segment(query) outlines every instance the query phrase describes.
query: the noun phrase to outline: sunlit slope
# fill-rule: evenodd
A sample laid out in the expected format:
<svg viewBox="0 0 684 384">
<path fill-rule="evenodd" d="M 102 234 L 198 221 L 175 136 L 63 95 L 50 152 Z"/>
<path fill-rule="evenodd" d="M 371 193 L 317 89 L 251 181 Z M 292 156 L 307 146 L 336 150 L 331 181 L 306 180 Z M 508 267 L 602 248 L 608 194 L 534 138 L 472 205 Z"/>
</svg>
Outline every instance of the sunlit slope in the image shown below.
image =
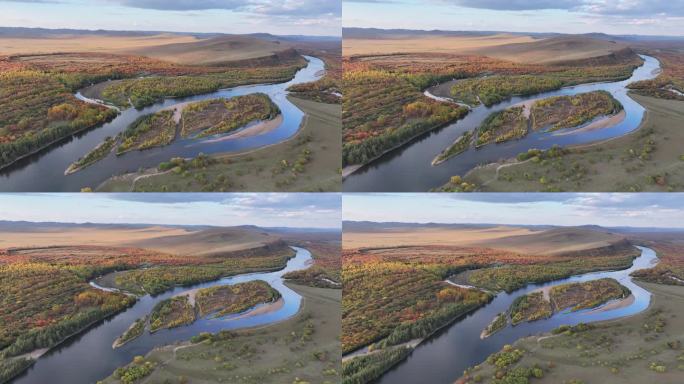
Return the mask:
<svg viewBox="0 0 684 384">
<path fill-rule="evenodd" d="M 557 228 L 529 234 L 503 237 L 489 240 L 472 242 L 471 245 L 495 248 L 515 252 L 530 254 L 544 254 L 548 255 L 573 253 L 578 251 L 597 250 L 613 247 L 621 247 L 626 245 L 624 236 L 599 229 L 592 229 L 581 227 L 569 227 L 565 228 Z"/>
<path fill-rule="evenodd" d="M 281 55 L 292 48 L 292 44 L 272 36 L 227 35 L 211 36 L 196 36 L 189 34 L 132 32 L 124 33 L 101 31 L 91 33 L 75 31 L 70 32 L 60 31 L 23 33 L 0 33 L 0 55 L 13 55 L 90 52 L 142 56 L 179 64 L 202 65 L 215 65 L 228 62 L 248 60 Z"/>
<path fill-rule="evenodd" d="M 272 235 L 256 227 L 232 227 L 228 228 L 214 228 L 178 235 L 156 237 L 130 243 L 131 246 L 183 255 L 202 256 L 222 256 L 233 252 L 271 248 L 277 248 L 286 246 L 278 236 Z"/>
<path fill-rule="evenodd" d="M 397 54 L 404 53 L 436 53 L 484 56 L 526 64 L 610 64 L 635 54 L 625 42 L 618 41 L 606 35 L 601 37 L 585 35 L 549 35 L 496 32 L 463 32 L 353 29 L 345 31 L 343 42 L 343 52 L 344 56 Z"/>
<path fill-rule="evenodd" d="M 265 252 L 282 248 L 286 246 L 278 235 L 269 233 L 261 228 L 250 226 L 228 227 L 170 227 L 158 225 L 122 225 L 78 224 L 67 225 L 59 224 L 33 224 L 33 228 L 25 227 L 14 229 L 0 224 L 0 248 L 29 248 L 80 245 L 128 247 L 141 248 L 175 255 L 201 257 L 228 256 L 236 252 L 240 255 L 248 255 L 253 252 Z"/>
<path fill-rule="evenodd" d="M 605 64 L 633 54 L 626 44 L 606 39 L 599 39 L 582 36 L 570 35 L 548 38 L 529 42 L 480 47 L 465 51 L 468 53 L 492 57 L 500 59 L 523 63 L 542 64 L 557 64 L 576 63 L 588 60 L 599 60 Z"/>
<path fill-rule="evenodd" d="M 343 238 L 343 248 L 348 249 L 411 246 L 428 246 L 433 245 L 498 249 L 504 251 L 532 255 L 564 255 L 591 250 L 599 253 L 605 250 L 616 248 L 629 247 L 623 235 L 613 233 L 600 227 L 532 227 L 501 225 L 443 225 L 438 224 L 420 225 L 398 225 L 378 223 L 374 226 L 371 224 L 345 223 Z"/>
<path fill-rule="evenodd" d="M 189 42 L 182 42 L 166 44 L 149 47 L 132 47 L 128 49 L 122 49 L 117 53 L 123 53 L 150 57 L 170 62 L 182 64 L 214 65 L 226 62 L 245 60 L 266 57 L 279 54 L 292 47 L 288 44 L 277 40 L 267 40 L 249 36 L 221 36 L 207 39 L 199 39 Z"/>
</svg>

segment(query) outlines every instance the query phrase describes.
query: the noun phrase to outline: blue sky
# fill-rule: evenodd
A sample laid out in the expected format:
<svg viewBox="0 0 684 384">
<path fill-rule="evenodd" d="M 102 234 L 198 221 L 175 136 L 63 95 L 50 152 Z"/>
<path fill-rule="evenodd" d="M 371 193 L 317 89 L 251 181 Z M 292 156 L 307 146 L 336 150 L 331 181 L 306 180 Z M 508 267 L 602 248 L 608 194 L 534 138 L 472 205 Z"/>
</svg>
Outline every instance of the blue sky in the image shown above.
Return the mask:
<svg viewBox="0 0 684 384">
<path fill-rule="evenodd" d="M 121 194 L 55 193 L 57 194 L 0 194 L 0 220 L 43 222 L 44 221 L 76 223 L 90 222 L 97 223 L 140 223 L 176 225 L 215 225 L 220 226 L 253 225 L 268 227 L 341 228 L 341 194 L 329 193 L 266 193 L 252 194 L 230 193 L 225 194 L 213 193 Z"/>
<path fill-rule="evenodd" d="M 343 194 L 343 216 L 345 220 L 381 222 L 385 221 L 408 222 L 520 224 L 529 225 L 562 225 L 566 226 L 581 225 L 648 227 L 684 227 L 684 197 L 680 194 L 648 193 L 629 194 L 611 193 L 590 194 L 554 193 L 481 193 L 477 194 Z"/>
<path fill-rule="evenodd" d="M 343 25 L 348 27 L 404 28 L 409 29 L 476 30 L 487 30 L 525 32 L 547 32 L 578 33 L 601 32 L 612 34 L 675 35 L 684 36 L 684 1 L 680 0 L 344 0 L 343 10 L 344 14 Z"/>
<path fill-rule="evenodd" d="M 18 0 L 12 1 L 0 0 L 0 26 L 87 29 L 170 31 L 189 32 L 213 32 L 242 34 L 247 33 L 266 32 L 276 34 L 294 34 L 339 36 L 341 32 L 341 0 Z"/>
</svg>

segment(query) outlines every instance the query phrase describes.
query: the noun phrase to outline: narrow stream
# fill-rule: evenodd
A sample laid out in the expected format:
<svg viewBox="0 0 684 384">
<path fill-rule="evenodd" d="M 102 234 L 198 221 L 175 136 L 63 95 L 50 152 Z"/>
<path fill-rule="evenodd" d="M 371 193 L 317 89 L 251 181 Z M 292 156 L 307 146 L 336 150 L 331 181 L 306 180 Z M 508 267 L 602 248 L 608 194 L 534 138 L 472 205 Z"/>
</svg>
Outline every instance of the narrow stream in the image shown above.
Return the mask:
<svg viewBox="0 0 684 384">
<path fill-rule="evenodd" d="M 466 117 L 444 128 L 427 133 L 408 144 L 390 152 L 344 179 L 344 191 L 368 191 L 423 192 L 445 184 L 451 176 L 458 175 L 462 176 L 476 166 L 514 157 L 518 154 L 532 148 L 547 149 L 555 145 L 565 146 L 589 143 L 621 136 L 638 129 L 646 110 L 629 96 L 626 86 L 632 82 L 654 78 L 660 73 L 660 62 L 653 57 L 641 55 L 645 63 L 635 70 L 630 78 L 619 82 L 609 82 L 593 83 L 567 87 L 558 90 L 523 97 L 517 96 L 490 107 L 482 105 L 473 108 Z M 605 89 L 623 104 L 626 115 L 623 121 L 615 125 L 600 129 L 571 133 L 560 131 L 552 133 L 532 132 L 522 139 L 499 144 L 491 144 L 478 149 L 472 148 L 456 156 L 437 166 L 430 165 L 433 159 L 465 132 L 476 130 L 491 113 L 500 111 L 527 100 L 564 95 L 572 95 Z M 447 97 L 453 81 L 430 88 L 428 92 L 437 97 Z"/>
<path fill-rule="evenodd" d="M 417 347 L 410 356 L 379 379 L 376 383 L 389 384 L 398 384 L 424 382 L 450 384 L 460 377 L 466 368 L 482 363 L 490 354 L 497 352 L 506 344 L 511 344 L 522 337 L 548 332 L 562 325 L 569 325 L 614 319 L 636 314 L 647 309 L 650 303 L 651 293 L 635 284 L 629 275 L 634 271 L 653 267 L 660 261 L 652 249 L 638 246 L 642 254 L 634 260 L 632 266 L 624 270 L 588 273 L 542 284 L 532 284 L 511 293 L 500 292 L 493 301 L 460 320 Z M 601 311 L 595 309 L 558 313 L 548 319 L 532 322 L 522 323 L 516 326 L 509 325 L 486 339 L 480 339 L 481 332 L 498 314 L 507 310 L 516 298 L 541 288 L 555 286 L 568 283 L 584 282 L 603 278 L 612 278 L 631 290 L 635 300 L 630 304 L 620 308 Z"/>
<path fill-rule="evenodd" d="M 304 56 L 309 63 L 306 67 L 298 71 L 293 79 L 285 83 L 242 86 L 184 98 L 170 98 L 140 110 L 133 108 L 126 109 L 113 120 L 101 126 L 76 135 L 65 140 L 0 171 L 0 191 L 16 192 L 63 191 L 79 191 L 84 187 L 94 188 L 112 176 L 135 171 L 141 168 L 153 167 L 174 157 L 194 157 L 201 153 L 207 154 L 231 152 L 260 147 L 280 142 L 294 135 L 300 127 L 304 113 L 288 100 L 286 89 L 292 85 L 314 81 L 321 77 L 325 69 L 324 61 L 310 56 Z M 259 135 L 225 140 L 216 140 L 212 137 L 200 140 L 178 139 L 170 145 L 141 151 L 132 151 L 120 156 L 113 154 L 86 168 L 65 177 L 64 172 L 70 164 L 91 151 L 108 136 L 113 137 L 124 130 L 139 117 L 172 107 L 176 104 L 222 97 L 227 98 L 249 94 L 258 92 L 267 94 L 280 109 L 282 113 L 283 121 L 276 129 Z"/>
<path fill-rule="evenodd" d="M 187 340 L 202 332 L 212 332 L 258 326 L 285 320 L 295 315 L 300 307 L 302 297 L 286 286 L 282 276 L 289 272 L 308 268 L 312 260 L 310 252 L 304 248 L 292 247 L 297 255 L 289 260 L 285 268 L 275 272 L 252 273 L 223 278 L 218 280 L 186 287 L 178 287 L 154 297 L 149 295 L 140 298 L 135 305 L 121 313 L 101 322 L 43 355 L 31 368 L 11 382 L 15 384 L 91 384 L 108 376 L 117 368 L 127 364 L 137 355 L 145 355 L 155 347 L 172 344 L 178 341 Z M 161 301 L 193 289 L 246 282 L 255 280 L 264 280 L 280 293 L 284 302 L 282 307 L 270 312 L 257 314 L 249 317 L 241 317 L 236 315 L 219 318 L 203 318 L 190 325 L 177 328 L 162 330 L 152 334 L 148 332 L 116 349 L 112 349 L 112 343 L 137 319 L 149 314 L 155 305 Z"/>
</svg>

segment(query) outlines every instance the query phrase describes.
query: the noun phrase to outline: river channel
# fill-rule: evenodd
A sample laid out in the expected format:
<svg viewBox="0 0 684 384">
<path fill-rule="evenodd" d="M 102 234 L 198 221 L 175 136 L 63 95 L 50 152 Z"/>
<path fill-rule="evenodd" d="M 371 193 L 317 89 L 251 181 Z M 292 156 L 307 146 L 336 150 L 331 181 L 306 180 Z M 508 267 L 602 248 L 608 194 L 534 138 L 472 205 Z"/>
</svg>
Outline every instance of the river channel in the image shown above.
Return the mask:
<svg viewBox="0 0 684 384">
<path fill-rule="evenodd" d="M 651 299 L 651 293 L 633 282 L 630 274 L 635 271 L 654 267 L 659 260 L 655 252 L 650 248 L 638 247 L 641 251 L 641 255 L 635 258 L 631 267 L 623 270 L 586 273 L 543 284 L 532 284 L 511 293 L 501 292 L 490 303 L 459 320 L 438 334 L 418 346 L 408 358 L 381 377 L 377 382 L 383 384 L 403 384 L 424 382 L 450 384 L 460 377 L 466 368 L 482 363 L 491 354 L 497 352 L 505 345 L 527 336 L 548 332 L 560 326 L 609 320 L 636 314 L 647 309 Z M 634 299 L 629 305 L 603 311 L 592 309 L 573 312 L 567 311 L 555 314 L 549 319 L 522 323 L 515 326 L 510 325 L 487 338 L 480 339 L 481 332 L 498 314 L 507 310 L 516 298 L 542 288 L 564 284 L 590 281 L 604 278 L 612 278 L 631 290 Z"/>
<path fill-rule="evenodd" d="M 660 62 L 651 56 L 640 55 L 645 62 L 634 71 L 631 77 L 623 81 L 594 83 L 572 86 L 553 91 L 523 97 L 517 96 L 490 107 L 482 105 L 475 107 L 462 119 L 441 129 L 424 134 L 413 141 L 384 155 L 345 178 L 343 187 L 346 192 L 363 191 L 424 192 L 444 184 L 454 175 L 464 175 L 476 166 L 514 157 L 518 154 L 531 148 L 548 149 L 555 145 L 565 146 L 583 144 L 619 137 L 637 129 L 643 118 L 645 109 L 628 95 L 627 85 L 633 82 L 655 78 L 660 72 Z M 599 90 L 609 91 L 624 106 L 625 118 L 615 125 L 595 130 L 562 130 L 551 133 L 531 132 L 524 138 L 503 143 L 487 145 L 478 149 L 472 148 L 436 166 L 431 165 L 432 160 L 466 131 L 475 131 L 490 114 L 529 100 L 565 95 L 574 95 Z M 428 88 L 428 92 L 438 97 L 446 97 L 454 81 Z"/>
<path fill-rule="evenodd" d="M 140 168 L 153 167 L 174 157 L 194 157 L 201 153 L 208 154 L 233 152 L 265 146 L 281 142 L 293 136 L 301 126 L 304 113 L 287 99 L 287 88 L 292 85 L 314 81 L 321 77 L 325 69 L 324 61 L 314 57 L 304 56 L 308 62 L 307 66 L 296 73 L 293 79 L 285 83 L 251 85 L 219 90 L 215 92 L 183 98 L 170 98 L 139 110 L 134 108 L 123 110 L 114 120 L 99 127 L 85 131 L 64 140 L 22 160 L 0 171 L 0 191 L 14 192 L 67 191 L 79 191 L 85 187 L 95 188 L 111 176 L 136 171 Z M 168 146 L 154 148 L 142 151 L 132 151 L 119 156 L 113 154 L 86 168 L 67 176 L 63 175 L 69 165 L 92 150 L 107 137 L 113 137 L 122 132 L 139 117 L 172 107 L 177 104 L 215 98 L 229 98 L 258 92 L 267 94 L 280 109 L 282 113 L 282 123 L 275 129 L 259 135 L 217 141 L 215 136 L 199 140 L 178 138 Z M 79 92 L 76 96 L 83 99 Z"/>
<path fill-rule="evenodd" d="M 117 368 L 127 364 L 137 355 L 145 355 L 156 346 L 162 346 L 189 339 L 202 332 L 215 333 L 222 330 L 231 330 L 264 325 L 285 320 L 295 315 L 299 310 L 302 297 L 284 284 L 283 275 L 289 272 L 308 268 L 312 261 L 310 252 L 302 248 L 292 247 L 297 255 L 289 260 L 285 268 L 274 272 L 250 273 L 223 278 L 215 281 L 183 287 L 178 287 L 157 296 L 145 295 L 127 310 L 99 323 L 48 352 L 37 360 L 35 364 L 11 383 L 18 384 L 92 384 L 108 376 Z M 158 331 L 153 334 L 148 332 L 116 349 L 111 348 L 114 340 L 124 332 L 137 319 L 149 314 L 156 304 L 171 297 L 179 295 L 194 289 L 247 282 L 261 279 L 280 292 L 284 304 L 274 310 L 247 316 L 233 315 L 220 318 L 201 318 L 191 325 Z"/>
</svg>

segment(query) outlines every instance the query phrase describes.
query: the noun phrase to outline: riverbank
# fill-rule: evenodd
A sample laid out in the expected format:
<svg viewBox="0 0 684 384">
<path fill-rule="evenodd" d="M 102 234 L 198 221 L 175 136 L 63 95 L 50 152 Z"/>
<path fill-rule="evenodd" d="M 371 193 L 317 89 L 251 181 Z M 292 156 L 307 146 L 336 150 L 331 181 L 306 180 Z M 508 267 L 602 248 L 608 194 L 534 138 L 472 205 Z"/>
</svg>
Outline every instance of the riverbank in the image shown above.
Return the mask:
<svg viewBox="0 0 684 384">
<path fill-rule="evenodd" d="M 625 86 L 631 82 L 651 79 L 657 76 L 652 71 L 660 67 L 659 61 L 653 57 L 642 55 L 643 63 L 640 67 L 630 69 L 629 75 L 612 78 L 600 83 L 593 82 L 570 85 L 546 92 L 525 96 L 505 95 L 511 97 L 488 107 L 478 106 L 462 119 L 456 122 L 382 158 L 346 177 L 344 181 L 344 190 L 351 192 L 378 192 L 384 190 L 392 190 L 396 192 L 421 192 L 435 189 L 445 184 L 453 176 L 463 176 L 482 164 L 487 164 L 514 157 L 532 148 L 549 149 L 556 145 L 564 147 L 571 145 L 594 143 L 607 139 L 621 136 L 638 129 L 645 109 L 625 94 Z M 480 127 L 485 119 L 494 113 L 531 99 L 548 98 L 558 96 L 569 96 L 603 90 L 609 92 L 625 108 L 626 116 L 619 122 L 604 128 L 578 131 L 571 135 L 557 135 L 552 132 L 531 131 L 524 137 L 518 140 L 482 147 L 478 149 L 472 148 L 437 167 L 430 165 L 435 156 L 444 150 L 445 145 L 452 143 L 466 131 L 474 131 Z M 492 82 L 507 80 L 503 77 Z M 468 186 L 476 184 L 469 182 Z"/>
<path fill-rule="evenodd" d="M 172 158 L 196 157 L 202 154 L 237 153 L 281 143 L 295 135 L 303 121 L 304 113 L 282 95 L 291 85 L 316 81 L 318 72 L 324 69 L 324 62 L 317 58 L 309 56 L 303 56 L 308 62 L 305 68 L 299 70 L 286 82 L 274 84 L 264 83 L 253 85 L 245 85 L 227 89 L 220 89 L 214 92 L 179 98 L 166 98 L 140 110 L 129 108 L 122 111 L 118 117 L 99 128 L 74 136 L 62 145 L 43 151 L 12 166 L 4 173 L 5 181 L 0 186 L 0 191 L 14 192 L 19 191 L 78 191 L 89 188 L 93 189 L 114 175 L 121 175 L 140 168 L 153 167 Z M 184 140 L 143 152 L 130 152 L 125 155 L 116 157 L 110 156 L 78 172 L 64 176 L 64 172 L 74 161 L 88 153 L 108 136 L 114 137 L 125 130 L 136 119 L 173 106 L 179 103 L 192 102 L 215 98 L 229 98 L 262 92 L 272 98 L 282 113 L 283 121 L 276 129 L 266 126 L 250 129 L 230 140 L 214 141 L 210 140 L 200 141 L 189 145 Z M 115 113 L 114 109 L 107 112 Z"/>
<path fill-rule="evenodd" d="M 176 381 L 180 377 L 192 378 L 193 383 L 205 383 L 228 382 L 237 377 L 265 384 L 301 381 L 316 383 L 327 381 L 336 382 L 341 372 L 340 360 L 341 352 L 339 341 L 341 290 L 311 287 L 288 283 L 287 286 L 303 297 L 301 307 L 297 315 L 284 321 L 254 328 L 231 331 L 224 339 L 218 338 L 212 343 L 201 342 L 193 343 L 189 341 L 157 348 L 147 354 L 145 360 L 155 362 L 156 367 L 146 380 L 152 382 Z M 110 376 L 101 383 L 119 384 L 118 380 Z"/>
<path fill-rule="evenodd" d="M 622 318 L 645 310 L 649 302 L 649 293 L 625 278 L 633 271 L 653 267 L 658 260 L 657 256 L 651 249 L 641 247 L 641 256 L 635 259 L 629 269 L 604 272 L 591 272 L 545 283 L 530 284 L 511 293 L 501 292 L 488 304 L 480 308 L 443 331 L 437 336 L 415 348 L 405 361 L 383 375 L 377 382 L 381 383 L 404 384 L 427 378 L 436 383 L 452 383 L 464 370 L 485 360 L 490 354 L 500 350 L 503 346 L 528 335 L 549 331 L 562 325 Z M 508 310 L 513 302 L 519 297 L 544 287 L 595 280 L 602 278 L 612 278 L 621 282 L 624 286 L 629 288 L 637 299 L 631 306 L 609 311 L 601 311 L 597 313 L 586 311 L 559 313 L 547 319 L 531 322 L 524 322 L 514 326 L 508 325 L 500 328 L 496 333 L 484 339 L 480 339 L 483 329 L 499 314 Z"/>
<path fill-rule="evenodd" d="M 50 352 L 58 349 L 63 345 L 76 338 L 80 335 L 92 328 L 96 328 L 98 324 L 113 318 L 130 307 L 130 304 L 123 309 L 117 312 L 113 312 L 97 318 L 83 325 L 77 330 L 65 336 L 55 343 L 46 348 L 40 348 L 18 356 L 6 358 L 6 361 L 11 361 L 24 359 L 28 362 L 20 370 L 12 371 L 12 375 L 9 379 L 19 378 L 26 372 L 43 356 Z M 1 359 L 0 362 L 4 362 Z"/>
<path fill-rule="evenodd" d="M 216 142 L 228 140 L 232 140 L 249 137 L 256 136 L 270 132 L 274 130 L 282 124 L 283 120 L 282 116 L 278 115 L 277 117 L 271 120 L 264 121 L 260 121 L 253 123 L 251 123 L 244 127 L 239 129 L 235 132 L 219 138 L 207 140 L 209 142 Z"/>
<path fill-rule="evenodd" d="M 47 143 L 32 151 L 22 155 L 16 158 L 12 161 L 6 164 L 0 165 L 0 171 L 6 170 L 17 164 L 45 151 L 54 146 L 60 143 L 66 142 L 79 135 L 98 128 L 112 121 L 118 116 L 118 112 L 108 117 L 105 120 L 94 125 L 71 131 L 68 135 L 58 138 Z"/>
<path fill-rule="evenodd" d="M 298 254 L 293 258 L 289 259 L 286 266 L 274 272 L 250 272 L 188 287 L 176 287 L 154 296 L 147 295 L 140 297 L 134 305 L 125 311 L 112 315 L 108 321 L 92 325 L 88 332 L 79 331 L 74 337 L 54 351 L 51 351 L 38 360 L 28 374 L 17 379 L 16 383 L 23 384 L 45 383 L 57 371 L 62 372 L 59 383 L 91 383 L 111 372 L 119 365 L 132 360 L 134 352 L 142 350 L 149 351 L 158 345 L 175 343 L 189 332 L 193 335 L 205 332 L 217 332 L 224 329 L 239 329 L 264 325 L 290 318 L 298 312 L 301 298 L 293 291 L 283 284 L 282 276 L 291 271 L 309 268 L 310 253 L 304 249 L 294 247 Z M 193 288 L 208 288 L 214 286 L 247 282 L 254 280 L 268 281 L 270 286 L 280 292 L 284 304 L 273 307 L 265 313 L 258 313 L 251 316 L 236 316 L 224 319 L 202 318 L 189 325 L 151 334 L 145 333 L 120 348 L 112 349 L 112 342 L 126 331 L 134 321 L 150 313 L 158 303 Z M 74 371 L 68 371 L 63 368 L 75 361 L 88 361 L 87 367 Z"/>
<path fill-rule="evenodd" d="M 200 169 L 206 179 L 204 184 L 190 177 L 197 172 L 193 169 L 187 175 L 170 172 L 159 172 L 154 168 L 110 178 L 96 189 L 100 192 L 147 191 L 162 190 L 165 185 L 168 190 L 191 191 L 200 191 L 206 189 L 208 185 L 222 179 L 221 185 L 216 184 L 217 190 L 222 188 L 226 191 L 339 191 L 341 187 L 340 165 L 341 161 L 340 145 L 341 139 L 341 126 L 340 122 L 341 106 L 337 104 L 327 104 L 288 97 L 291 102 L 306 113 L 301 127 L 294 136 L 281 142 L 267 146 L 228 154 L 217 154 L 210 157 L 216 161 Z M 299 160 L 301 166 L 294 169 Z M 287 162 L 287 166 L 283 167 L 283 161 Z"/>
<path fill-rule="evenodd" d="M 534 380 L 541 384 L 555 384 L 574 380 L 578 383 L 635 384 L 651 382 L 677 384 L 681 382 L 681 360 L 682 352 L 678 343 L 684 338 L 684 287 L 639 282 L 637 284 L 652 293 L 652 301 L 647 311 L 631 316 L 592 324 L 588 329 L 579 332 L 563 333 L 551 337 L 547 334 L 522 338 L 512 345 L 525 351 L 521 359 L 507 369 L 538 366 L 543 370 L 543 376 Z M 461 379 L 460 383 L 476 382 L 475 377 L 487 378 L 494 374 L 495 369 L 489 363 L 485 363 L 470 373 L 470 380 Z"/>
<path fill-rule="evenodd" d="M 393 152 L 401 148 L 409 145 L 420 138 L 431 134 L 432 133 L 450 125 L 466 116 L 469 110 L 462 115 L 454 119 L 435 126 L 425 131 L 423 131 L 411 136 L 404 141 L 383 151 L 362 164 L 352 164 L 344 166 L 342 170 L 343 179 L 344 179 L 353 175 L 358 171 L 367 167 L 369 167 L 374 163 Z"/>
<path fill-rule="evenodd" d="M 464 179 L 479 186 L 480 190 L 505 192 L 516 191 L 542 191 L 551 189 L 565 191 L 592 191 L 596 192 L 611 191 L 667 191 L 684 189 L 684 162 L 681 158 L 684 154 L 680 144 L 684 141 L 684 132 L 677 127 L 684 119 L 684 102 L 675 100 L 665 100 L 629 93 L 631 97 L 646 109 L 646 114 L 638 130 L 619 137 L 594 143 L 569 147 L 567 153 L 553 161 L 541 162 L 518 162 L 510 159 L 505 162 L 505 171 L 501 169 L 502 163 L 494 163 L 474 169 L 467 174 Z M 543 176 L 545 183 L 539 183 Z"/>
</svg>

